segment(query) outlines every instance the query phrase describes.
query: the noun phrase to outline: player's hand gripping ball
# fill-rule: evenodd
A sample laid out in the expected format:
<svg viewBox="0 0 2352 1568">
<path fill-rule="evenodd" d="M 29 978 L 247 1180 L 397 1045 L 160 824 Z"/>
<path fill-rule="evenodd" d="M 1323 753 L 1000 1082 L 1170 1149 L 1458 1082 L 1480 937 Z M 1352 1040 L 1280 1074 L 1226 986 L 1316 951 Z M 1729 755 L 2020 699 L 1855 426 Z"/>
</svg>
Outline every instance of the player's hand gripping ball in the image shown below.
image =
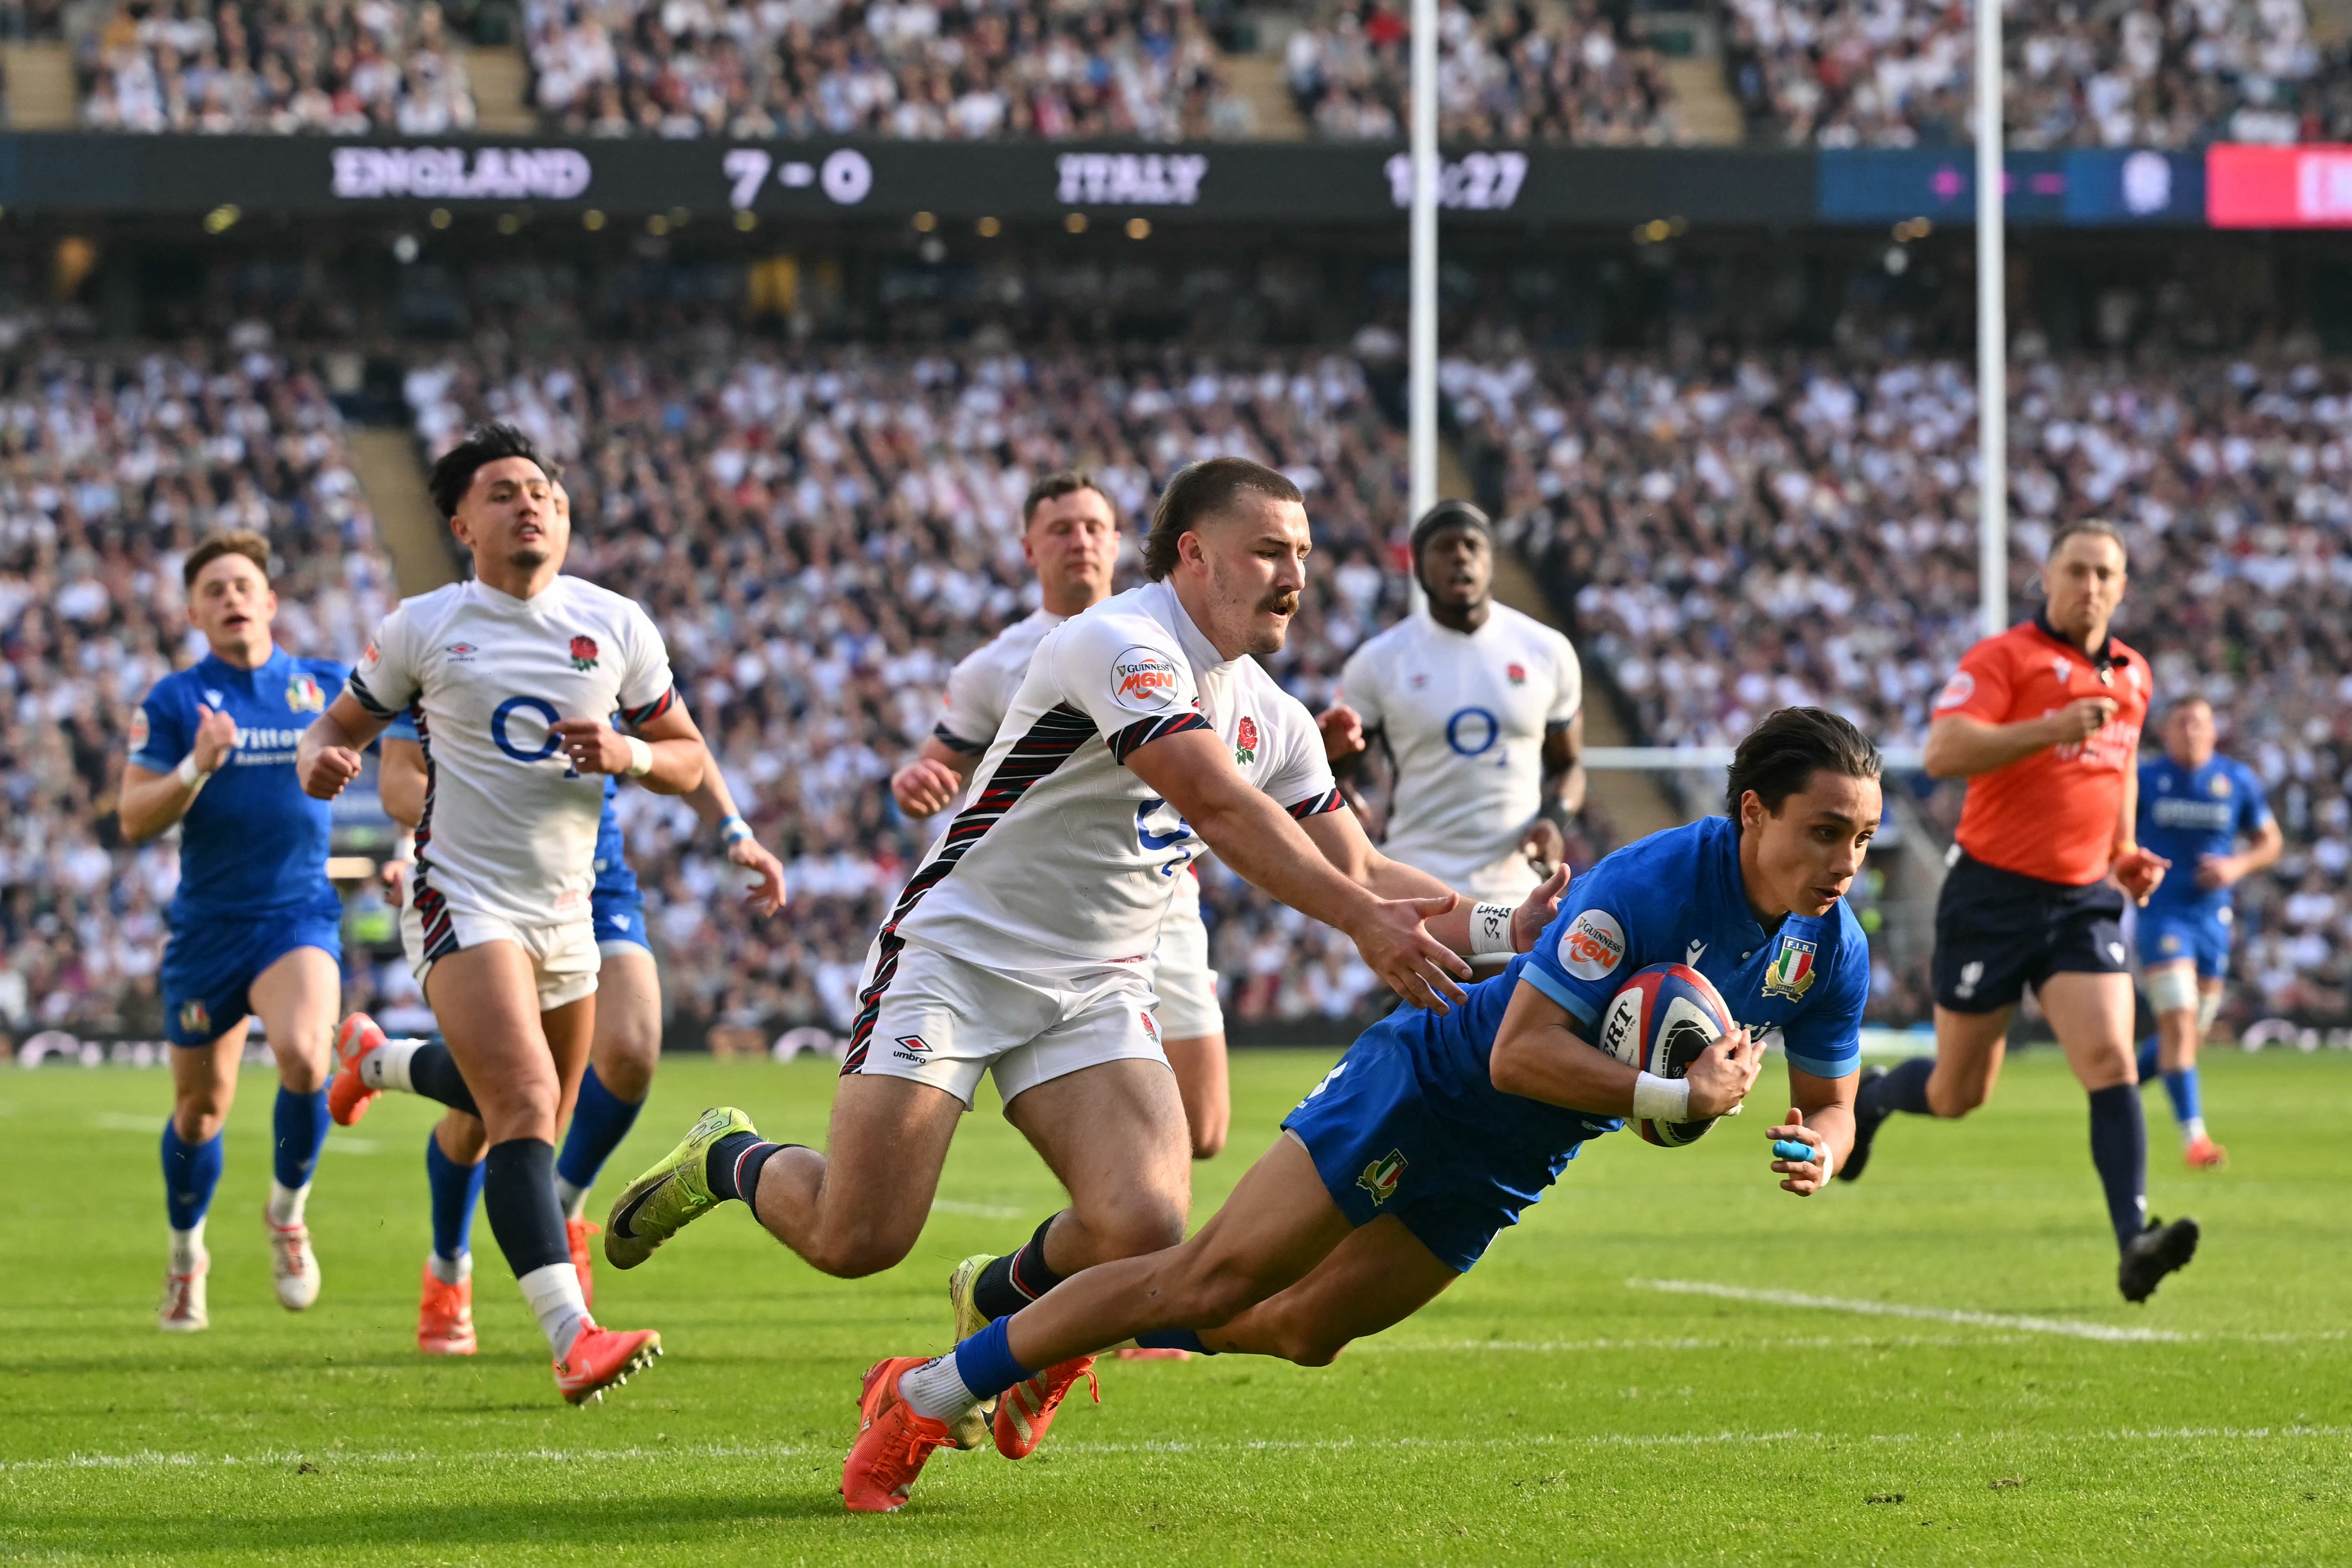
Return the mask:
<svg viewBox="0 0 2352 1568">
<path fill-rule="evenodd" d="M 1656 963 L 1633 974 L 1612 998 L 1603 1015 L 1599 1031 L 1601 1047 L 1620 1060 L 1659 1078 L 1681 1079 L 1702 1051 L 1738 1027 L 1717 988 L 1702 973 L 1684 963 Z M 1696 1142 L 1713 1127 L 1716 1117 L 1672 1123 L 1635 1117 L 1634 1127 L 1643 1141 L 1664 1147 L 1681 1147 Z"/>
</svg>

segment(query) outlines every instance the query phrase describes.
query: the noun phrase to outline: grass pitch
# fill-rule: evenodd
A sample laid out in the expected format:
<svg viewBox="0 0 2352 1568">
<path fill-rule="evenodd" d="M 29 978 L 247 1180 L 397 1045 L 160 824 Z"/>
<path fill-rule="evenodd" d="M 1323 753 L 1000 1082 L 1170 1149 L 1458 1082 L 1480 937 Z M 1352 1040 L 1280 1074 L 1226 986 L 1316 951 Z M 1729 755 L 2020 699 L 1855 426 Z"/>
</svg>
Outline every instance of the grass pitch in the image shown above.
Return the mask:
<svg viewBox="0 0 2352 1568">
<path fill-rule="evenodd" d="M 161 1071 L 53 1069 L 0 1074 L 0 1176 L 9 1195 L 0 1310 L 0 1558 L 41 1562 L 637 1563 L 1605 1562 L 2260 1563 L 2352 1561 L 2352 1289 L 2343 1126 L 2352 1058 L 2221 1055 L 2207 1067 L 2207 1102 L 2236 1163 L 2219 1176 L 2183 1173 L 2165 1107 L 2149 1094 L 2155 1212 L 2205 1221 L 2205 1250 L 2143 1310 L 2119 1301 L 2078 1091 L 2049 1052 L 2014 1061 L 1991 1108 L 1964 1125 L 1895 1124 L 1864 1183 L 1801 1203 L 1774 1187 L 1763 1151 L 1778 1068 L 1747 1116 L 1684 1152 L 1602 1140 L 1475 1271 L 1419 1317 L 1318 1372 L 1244 1358 L 1104 1365 L 1099 1409 L 1076 1400 L 1043 1454 L 1016 1467 L 988 1454 L 936 1458 L 904 1515 L 852 1519 L 835 1495 L 860 1370 L 877 1355 L 943 1347 L 952 1260 L 1015 1245 L 1057 1201 L 1052 1179 L 992 1109 L 966 1119 L 931 1223 L 907 1265 L 862 1283 L 818 1278 L 730 1206 L 633 1274 L 600 1273 L 600 1317 L 663 1330 L 668 1357 L 603 1406 L 576 1412 L 557 1401 L 540 1338 L 478 1226 L 480 1356 L 446 1363 L 413 1351 L 416 1277 L 428 1237 L 420 1163 L 434 1107 L 387 1095 L 358 1131 L 331 1138 L 310 1211 L 326 1288 L 314 1311 L 289 1317 L 271 1300 L 257 1212 L 266 1187 L 269 1079 L 247 1072 L 211 1225 L 213 1331 L 167 1338 L 152 1326 L 163 1242 L 155 1144 L 169 1093 Z M 821 1142 L 831 1068 L 672 1061 L 591 1214 L 709 1102 L 742 1104 L 771 1136 Z M 1199 1172 L 1195 1218 L 1208 1215 L 1330 1056 L 1247 1052 L 1236 1057 L 1234 1149 Z"/>
</svg>

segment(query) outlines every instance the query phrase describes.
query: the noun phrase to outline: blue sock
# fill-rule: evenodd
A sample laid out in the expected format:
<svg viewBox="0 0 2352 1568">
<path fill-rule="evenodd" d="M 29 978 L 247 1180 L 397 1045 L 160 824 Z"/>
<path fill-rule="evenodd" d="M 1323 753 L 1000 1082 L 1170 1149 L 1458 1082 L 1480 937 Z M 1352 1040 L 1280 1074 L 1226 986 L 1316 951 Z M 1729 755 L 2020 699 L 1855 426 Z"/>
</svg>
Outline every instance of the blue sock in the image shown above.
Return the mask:
<svg viewBox="0 0 2352 1568">
<path fill-rule="evenodd" d="M 289 1189 L 299 1189 L 310 1183 L 331 1121 L 326 1092 L 323 1089 L 304 1095 L 279 1086 L 273 1110 L 274 1141 L 274 1173 L 277 1181 Z"/>
<path fill-rule="evenodd" d="M 452 1263 L 470 1251 L 470 1231 L 485 1177 L 485 1164 L 461 1165 L 446 1155 L 435 1136 L 429 1135 L 425 1160 L 431 1194 L 431 1208 L 435 1255 Z"/>
<path fill-rule="evenodd" d="M 2198 1070 L 2194 1066 L 2179 1071 L 2165 1073 L 2162 1078 L 2177 1120 L 2184 1124 L 2201 1117 L 2201 1103 Z"/>
<path fill-rule="evenodd" d="M 1201 1341 L 1197 1331 L 1190 1329 L 1170 1329 L 1134 1335 L 1136 1345 L 1145 1349 L 1178 1349 L 1200 1355 L 1214 1355 L 1222 1353 L 1208 1349 Z"/>
<path fill-rule="evenodd" d="M 2159 1047 L 2158 1038 L 2151 1037 L 2140 1042 L 2137 1058 L 2137 1075 L 2139 1082 L 2145 1084 L 2158 1076 L 2159 1062 Z"/>
<path fill-rule="evenodd" d="M 584 1073 L 572 1119 L 557 1163 L 557 1175 L 581 1193 L 592 1188 L 606 1161 L 629 1132 L 641 1109 L 641 1104 L 622 1100 L 603 1085 L 593 1065 Z"/>
<path fill-rule="evenodd" d="M 960 1343 L 954 1351 L 957 1376 L 972 1394 L 982 1400 L 996 1396 L 1033 1375 L 1032 1370 L 1021 1366 L 1013 1356 L 1008 1343 L 1009 1318 L 997 1318 L 985 1328 Z"/>
<path fill-rule="evenodd" d="M 162 1161 L 170 1226 L 174 1230 L 189 1230 L 205 1217 L 223 1171 L 224 1152 L 222 1134 L 216 1133 L 204 1143 L 192 1145 L 182 1139 L 173 1122 L 167 1120 L 162 1141 Z"/>
</svg>

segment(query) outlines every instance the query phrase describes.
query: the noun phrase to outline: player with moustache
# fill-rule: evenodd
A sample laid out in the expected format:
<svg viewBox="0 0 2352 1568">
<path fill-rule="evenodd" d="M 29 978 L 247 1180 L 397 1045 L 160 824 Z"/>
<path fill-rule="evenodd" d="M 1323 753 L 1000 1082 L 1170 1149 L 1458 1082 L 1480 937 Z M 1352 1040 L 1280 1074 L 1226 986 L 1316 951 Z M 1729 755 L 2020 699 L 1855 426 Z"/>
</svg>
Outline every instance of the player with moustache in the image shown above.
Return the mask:
<svg viewBox="0 0 2352 1568">
<path fill-rule="evenodd" d="M 1729 814 L 1654 835 L 1613 853 L 1576 880 L 1542 938 L 1447 1014 L 1405 1005 L 1362 1036 L 1285 1121 L 1283 1134 L 1207 1223 L 1181 1247 L 1088 1269 L 937 1358 L 889 1357 L 868 1370 L 841 1490 L 852 1511 L 895 1511 L 926 1463 L 978 1401 L 998 1394 L 1018 1410 L 1029 1387 L 1122 1340 L 1328 1365 L 1351 1340 L 1401 1322 L 1449 1287 L 1556 1181 L 1585 1141 L 1616 1131 L 1628 1116 L 1675 1124 L 1736 1112 L 1759 1075 L 1764 1034 L 1782 1036 L 1792 1109 L 1768 1132 L 1781 1188 L 1801 1198 L 1820 1191 L 1853 1141 L 1852 1109 L 1870 968 L 1865 936 L 1843 900 L 1882 817 L 1879 753 L 1851 723 L 1818 709 L 1773 713 L 1738 747 L 1726 784 Z M 1664 963 L 1698 969 L 1744 1026 L 1721 1035 L 1678 1079 L 1654 1076 L 1595 1043 L 1617 993 L 1634 973 Z M 1016 1424 L 999 1414 L 1000 1448 L 1016 1458 L 1034 1450 L 1053 1418 L 1049 1408 Z M 1007 1425 L 1024 1425 L 1018 1447 L 1003 1443 Z"/>
<path fill-rule="evenodd" d="M 872 1274 L 904 1258 L 929 1215 L 947 1148 L 984 1071 L 993 1076 L 1010 1120 L 1060 1179 L 1071 1201 L 1016 1251 L 991 1265 L 1018 1300 L 1035 1300 L 1078 1268 L 1180 1241 L 1189 1207 L 1191 1152 L 1182 1106 L 1158 1038 L 1148 962 L 1178 879 L 1203 847 L 1276 900 L 1349 934 L 1375 975 L 1440 1013 L 1463 999 L 1464 953 L 1525 949 L 1549 918 L 1552 896 L 1541 887 L 1517 909 L 1476 905 L 1374 849 L 1334 789 L 1313 719 L 1252 657 L 1280 649 L 1297 605 L 1312 541 L 1300 491 L 1283 475 L 1244 458 L 1198 461 L 1171 479 L 1144 550 L 1147 581 L 1048 632 L 971 785 L 971 799 L 910 879 L 872 946 L 825 1152 L 761 1141 L 740 1110 L 709 1110 L 675 1151 L 622 1194 L 604 1231 L 607 1258 L 630 1268 L 718 1203 L 740 1198 L 767 1230 L 817 1269 L 843 1278 Z M 1051 1411 L 1090 1362 L 1024 1390 L 1023 1409 Z"/>
<path fill-rule="evenodd" d="M 1318 719 L 1335 771 L 1368 820 L 1377 818 L 1360 788 L 1374 752 L 1384 758 L 1389 781 L 1382 851 L 1478 897 L 1517 900 L 1563 859 L 1566 830 L 1583 803 L 1581 670 L 1574 647 L 1559 632 L 1493 599 L 1495 533 L 1486 514 L 1466 501 L 1439 501 L 1414 524 L 1411 543 L 1413 572 L 1426 596 L 1426 605 L 1363 643 L 1341 670 L 1336 703 Z"/>
<path fill-rule="evenodd" d="M 2218 1018 L 2229 964 L 2234 920 L 2231 889 L 2243 878 L 2276 863 L 2284 849 L 2284 836 L 2267 804 L 2260 777 L 2242 763 L 2217 753 L 2214 712 L 2204 698 L 2192 696 L 2173 704 L 2162 726 L 2163 753 L 2139 768 L 2137 803 L 2139 840 L 2179 869 L 2158 884 L 2137 919 L 2136 945 L 2158 1033 L 2140 1046 L 2137 1073 L 2143 1084 L 2160 1074 L 2181 1132 L 2184 1163 L 2192 1169 L 2215 1169 L 2227 1163 L 2227 1151 L 2210 1138 L 2202 1115 L 2197 1058 L 2205 1034 Z"/>
<path fill-rule="evenodd" d="M 902 812 L 919 820 L 951 805 L 983 759 L 1043 638 L 1050 629 L 1110 596 L 1121 542 L 1117 513 L 1108 495 L 1084 472 L 1066 471 L 1041 478 L 1024 499 L 1023 549 L 1040 583 L 1041 607 L 958 662 L 948 679 L 946 710 L 916 759 L 891 778 L 892 793 Z M 1211 1159 L 1224 1147 L 1231 1116 L 1223 1020 L 1201 910 L 1197 864 L 1180 879 L 1153 952 L 1152 981 L 1164 1050 L 1184 1104 L 1194 1159 Z"/>
<path fill-rule="evenodd" d="M 2133 983 L 2122 922 L 2126 897 L 2146 905 L 2170 863 L 2137 844 L 2137 746 L 2151 692 L 2147 662 L 2109 630 L 2127 586 L 2127 548 L 2114 524 L 2088 520 L 2058 530 L 2041 573 L 2045 606 L 2030 620 L 1974 646 L 1935 701 L 1923 764 L 1931 776 L 1969 781 L 1937 911 L 1934 959 L 1936 1054 L 1869 1074 L 1856 1100 L 1857 1144 L 1840 1178 L 1859 1178 L 1892 1114 L 1962 1118 L 1989 1100 L 2003 1059 L 2009 1024 L 2021 993 L 2030 985 L 2089 1102 L 2091 1151 L 2119 1251 L 2118 1289 L 2138 1302 L 2194 1256 L 2200 1232 L 2192 1217 L 2163 1224 L 2146 1214 L 2146 1131 L 2135 1070 Z"/>
<path fill-rule="evenodd" d="M 436 462 L 428 489 L 474 565 L 474 578 L 404 602 L 386 619 L 342 692 L 302 739 L 299 764 L 306 791 L 329 800 L 359 774 L 359 751 L 405 710 L 428 752 L 428 787 L 402 925 L 404 945 L 446 1043 L 393 1042 L 358 1032 L 341 1037 L 330 1109 L 346 1125 L 383 1089 L 414 1091 L 479 1115 L 488 1138 L 483 1197 L 494 1234 L 552 1351 L 558 1392 L 573 1404 L 599 1397 L 659 1353 L 656 1332 L 604 1329 L 588 1312 L 554 1186 L 553 1143 L 565 1084 L 580 1077 L 593 1037 L 599 955 L 590 915 L 593 851 L 606 775 L 625 774 L 662 794 L 683 794 L 698 784 L 710 759 L 676 696 L 660 633 L 635 602 L 560 572 L 570 537 L 546 468 L 521 433 L 497 424 L 477 429 Z"/>
<path fill-rule="evenodd" d="M 555 1162 L 557 1195 L 563 1209 L 569 1251 L 590 1310 L 595 1302 L 590 1236 L 597 1229 L 583 1215 L 585 1202 L 606 1161 L 630 1131 L 649 1091 L 662 1044 L 662 999 L 643 896 L 629 863 L 614 807 L 620 780 L 607 774 L 597 833 L 590 910 L 599 954 L 593 1031 L 583 1075 L 563 1085 L 557 1122 L 566 1131 Z M 426 1354 L 470 1355 L 478 1348 L 471 1308 L 471 1226 L 483 1185 L 488 1139 L 478 1114 L 452 1107 L 428 1137 L 425 1158 L 433 1238 L 420 1288 L 417 1346 Z M 714 759 L 699 784 L 682 797 L 702 821 L 717 830 L 730 862 L 752 875 L 744 903 L 761 915 L 781 910 L 786 897 L 783 867 L 755 839 Z M 422 818 L 430 778 L 425 747 L 409 714 L 396 716 L 382 738 L 377 784 L 385 813 L 413 833 Z M 371 1017 L 354 1014 L 338 1031 L 360 1053 L 373 1048 L 382 1033 Z M 386 868 L 389 896 L 395 908 L 404 901 L 406 873 L 413 868 L 413 847 Z M 572 513 L 568 490 L 559 479 L 551 487 L 553 505 L 568 527 Z"/>
<path fill-rule="evenodd" d="M 320 1269 L 306 1222 L 307 1197 L 329 1124 L 326 1089 L 333 1018 L 341 999 L 341 902 L 325 873 L 331 824 L 328 807 L 304 795 L 294 769 L 296 738 L 345 677 L 340 664 L 290 656 L 271 637 L 278 602 L 268 576 L 269 547 L 258 534 L 240 530 L 211 536 L 189 552 L 183 568 L 189 621 L 208 647 L 202 660 L 157 682 L 134 712 L 117 809 L 125 838 L 142 844 L 180 826 L 180 879 L 167 915 L 168 936 L 160 973 L 174 1102 L 162 1139 L 171 1250 L 157 1324 L 167 1331 L 198 1331 L 209 1327 L 205 1219 L 224 1163 L 222 1137 L 252 1016 L 260 1016 L 278 1071 L 272 1180 L 265 1212 L 274 1291 L 288 1310 L 306 1310 L 320 1294 Z"/>
</svg>

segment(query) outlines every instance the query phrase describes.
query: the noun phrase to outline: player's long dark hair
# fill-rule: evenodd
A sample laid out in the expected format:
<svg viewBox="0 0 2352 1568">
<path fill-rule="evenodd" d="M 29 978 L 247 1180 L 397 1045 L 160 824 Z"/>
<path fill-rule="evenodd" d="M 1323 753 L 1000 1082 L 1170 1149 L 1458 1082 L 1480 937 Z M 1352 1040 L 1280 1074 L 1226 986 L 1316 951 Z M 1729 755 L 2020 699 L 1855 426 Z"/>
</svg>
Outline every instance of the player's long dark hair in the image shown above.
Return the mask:
<svg viewBox="0 0 2352 1568">
<path fill-rule="evenodd" d="M 1884 763 L 1877 747 L 1851 722 L 1836 714 L 1816 707 L 1791 707 L 1773 711 L 1739 743 L 1728 772 L 1726 797 L 1728 814 L 1737 824 L 1745 794 L 1753 790 L 1769 812 L 1778 813 L 1790 795 L 1804 789 L 1816 771 L 1827 770 L 1853 779 L 1880 779 Z"/>
<path fill-rule="evenodd" d="M 428 479 L 428 489 L 437 510 L 445 521 L 453 519 L 478 468 L 507 458 L 522 458 L 534 463 L 552 480 L 558 470 L 542 457 L 528 436 L 511 425 L 490 423 L 473 427 L 464 441 L 447 450 L 435 464 Z"/>
</svg>

